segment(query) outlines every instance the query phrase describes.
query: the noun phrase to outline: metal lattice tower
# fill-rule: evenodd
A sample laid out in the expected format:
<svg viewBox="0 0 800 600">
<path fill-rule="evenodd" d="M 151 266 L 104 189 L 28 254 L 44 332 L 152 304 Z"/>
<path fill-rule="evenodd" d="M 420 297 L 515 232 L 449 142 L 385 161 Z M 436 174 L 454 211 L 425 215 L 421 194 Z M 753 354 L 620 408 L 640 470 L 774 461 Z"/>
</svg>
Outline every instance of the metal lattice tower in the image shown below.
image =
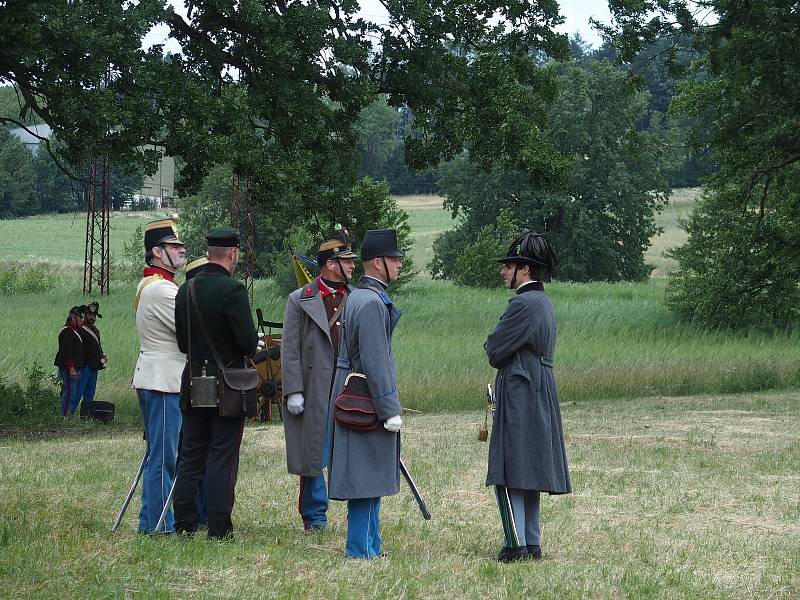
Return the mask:
<svg viewBox="0 0 800 600">
<path fill-rule="evenodd" d="M 234 174 L 233 179 L 230 214 L 231 225 L 240 231 L 241 250 L 244 256 L 239 271 L 240 275 L 247 290 L 252 304 L 253 298 L 253 284 L 255 268 L 255 211 L 252 200 L 250 181 L 248 177 Z"/>
<path fill-rule="evenodd" d="M 110 254 L 110 243 L 111 186 L 110 179 L 109 162 L 107 158 L 99 159 L 93 158 L 90 163 L 88 182 L 85 188 L 87 222 L 86 226 L 84 275 L 83 290 L 85 294 L 91 294 L 94 288 L 99 288 L 100 294 L 105 295 L 109 294 Z"/>
</svg>

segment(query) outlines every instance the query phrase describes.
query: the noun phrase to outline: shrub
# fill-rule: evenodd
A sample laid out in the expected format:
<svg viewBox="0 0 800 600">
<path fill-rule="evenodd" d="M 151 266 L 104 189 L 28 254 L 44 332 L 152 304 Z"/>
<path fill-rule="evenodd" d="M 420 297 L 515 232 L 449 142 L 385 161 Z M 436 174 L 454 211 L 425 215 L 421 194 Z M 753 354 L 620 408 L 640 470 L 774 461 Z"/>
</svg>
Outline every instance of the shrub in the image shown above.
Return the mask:
<svg viewBox="0 0 800 600">
<path fill-rule="evenodd" d="M 480 231 L 475 242 L 466 246 L 460 256 L 456 259 L 455 282 L 460 285 L 491 288 L 499 286 L 502 282 L 499 272 L 499 266 L 496 260 L 506 255 L 507 249 L 519 231 L 519 227 L 515 224 L 512 212 L 504 208 L 500 213 L 496 223 L 484 226 Z"/>
<path fill-rule="evenodd" d="M 128 241 L 123 244 L 122 258 L 114 268 L 114 274 L 126 281 L 138 281 L 141 277 L 143 268 L 145 264 L 144 259 L 144 235 L 142 226 L 140 224 L 134 231 Z"/>
<path fill-rule="evenodd" d="M 4 267 L 0 270 L 0 295 L 9 295 L 45 292 L 59 285 L 59 278 L 43 265 L 34 263 L 29 265 L 16 264 Z"/>
<path fill-rule="evenodd" d="M 49 374 L 37 363 L 25 371 L 27 380 L 25 387 L 17 383 L 7 383 L 0 380 L 0 423 L 6 424 L 27 426 L 52 422 L 56 422 L 60 419 L 59 410 L 59 393 L 56 387 L 57 378 Z"/>
</svg>

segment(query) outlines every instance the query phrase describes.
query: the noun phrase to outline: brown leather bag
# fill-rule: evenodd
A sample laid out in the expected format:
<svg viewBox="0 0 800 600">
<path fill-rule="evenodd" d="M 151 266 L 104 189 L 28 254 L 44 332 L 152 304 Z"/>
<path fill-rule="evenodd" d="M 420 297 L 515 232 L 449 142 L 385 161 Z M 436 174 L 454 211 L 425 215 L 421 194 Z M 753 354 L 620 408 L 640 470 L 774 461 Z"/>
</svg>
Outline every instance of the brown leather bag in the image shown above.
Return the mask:
<svg viewBox="0 0 800 600">
<path fill-rule="evenodd" d="M 347 375 L 342 391 L 334 400 L 333 414 L 336 422 L 343 427 L 356 431 L 370 431 L 378 428 L 380 422 L 375 411 L 374 404 L 367 383 L 366 375 L 356 372 L 352 372 Z"/>
<path fill-rule="evenodd" d="M 258 417 L 258 370 L 251 368 L 227 368 L 220 369 L 218 377 L 219 387 L 218 395 L 220 416 L 227 417 Z"/>
<path fill-rule="evenodd" d="M 233 418 L 252 417 L 258 417 L 258 373 L 256 369 L 247 367 L 247 361 L 243 358 L 244 368 L 238 368 L 224 367 L 214 345 L 208 334 L 201 316 L 198 303 L 194 291 L 194 278 L 189 283 L 188 292 L 195 310 L 205 338 L 218 367 L 218 408 L 220 416 Z"/>
</svg>

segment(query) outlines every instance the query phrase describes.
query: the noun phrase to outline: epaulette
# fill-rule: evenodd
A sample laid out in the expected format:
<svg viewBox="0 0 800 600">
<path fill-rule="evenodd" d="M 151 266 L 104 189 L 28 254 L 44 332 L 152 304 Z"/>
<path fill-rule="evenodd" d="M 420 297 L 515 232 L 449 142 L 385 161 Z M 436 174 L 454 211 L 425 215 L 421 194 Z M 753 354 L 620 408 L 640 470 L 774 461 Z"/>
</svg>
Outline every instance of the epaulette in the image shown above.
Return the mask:
<svg viewBox="0 0 800 600">
<path fill-rule="evenodd" d="M 314 291 L 313 287 L 310 283 L 304 287 L 302 292 L 301 293 L 301 299 L 308 299 L 312 298 L 316 295 Z"/>
</svg>

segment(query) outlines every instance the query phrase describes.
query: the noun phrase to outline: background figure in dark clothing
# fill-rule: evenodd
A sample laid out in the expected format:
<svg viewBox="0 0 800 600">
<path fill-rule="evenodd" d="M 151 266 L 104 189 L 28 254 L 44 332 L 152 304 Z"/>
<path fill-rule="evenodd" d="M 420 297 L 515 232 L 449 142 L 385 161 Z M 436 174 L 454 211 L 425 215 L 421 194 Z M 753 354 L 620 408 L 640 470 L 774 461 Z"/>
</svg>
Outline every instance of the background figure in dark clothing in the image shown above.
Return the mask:
<svg viewBox="0 0 800 600">
<path fill-rule="evenodd" d="M 58 336 L 58 350 L 54 363 L 58 370 L 58 375 L 62 383 L 61 400 L 61 413 L 63 417 L 74 414 L 79 402 L 78 390 L 81 374 L 85 364 L 83 343 L 79 330 L 83 323 L 86 306 L 75 306 L 70 309 L 68 317 Z"/>
<path fill-rule="evenodd" d="M 213 231 L 207 236 L 209 261 L 204 270 L 178 290 L 175 309 L 176 334 L 179 348 L 188 354 L 191 360 L 184 372 L 184 382 L 192 376 L 200 376 L 206 363 L 208 376 L 218 376 L 218 368 L 206 339 L 201 320 L 223 364 L 241 368 L 246 358 L 257 351 L 258 337 L 253 321 L 246 288 L 232 277 L 239 260 L 239 235 L 233 229 L 224 228 Z M 192 532 L 197 529 L 198 521 L 196 498 L 199 483 L 205 472 L 208 480 L 208 538 L 225 538 L 233 534 L 231 515 L 234 502 L 240 448 L 245 418 L 221 417 L 217 408 L 191 408 L 188 387 L 184 384 L 180 401 L 184 417 L 182 431 L 182 451 L 173 503 L 177 532 Z M 192 282 L 200 314 L 195 310 L 189 298 L 188 288 Z M 191 309 L 191 333 L 187 328 L 187 318 Z"/>
<path fill-rule="evenodd" d="M 77 390 L 78 399 L 81 403 L 80 412 L 81 416 L 88 415 L 95 396 L 96 387 L 99 370 L 105 368 L 107 360 L 102 348 L 99 331 L 95 324 L 97 318 L 103 318 L 99 311 L 99 303 L 93 302 L 87 306 L 83 323 L 79 331 L 83 342 L 85 365 L 82 370 Z"/>
</svg>

